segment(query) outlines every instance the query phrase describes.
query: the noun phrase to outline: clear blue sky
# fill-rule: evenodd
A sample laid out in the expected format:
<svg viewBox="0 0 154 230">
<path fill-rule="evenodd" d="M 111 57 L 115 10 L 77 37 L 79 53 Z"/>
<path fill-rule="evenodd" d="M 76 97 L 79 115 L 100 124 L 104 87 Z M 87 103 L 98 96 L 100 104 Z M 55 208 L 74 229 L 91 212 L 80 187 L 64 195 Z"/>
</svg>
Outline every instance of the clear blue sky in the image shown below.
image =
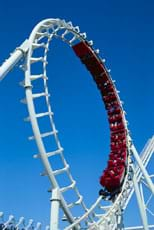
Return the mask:
<svg viewBox="0 0 154 230">
<path fill-rule="evenodd" d="M 82 32 L 86 32 L 88 36 L 89 40 L 93 39 L 95 47 L 100 49 L 101 56 L 106 59 L 106 66 L 112 69 L 111 74 L 116 81 L 116 85 L 120 92 L 121 99 L 125 102 L 124 107 L 127 112 L 127 117 L 134 142 L 138 150 L 140 151 L 148 138 L 152 136 L 154 132 L 153 118 L 154 114 L 153 104 L 154 98 L 153 90 L 154 86 L 154 13 L 154 1 L 136 0 L 116 1 L 112 0 L 78 1 L 19 1 L 16 0 L 12 1 L 6 1 L 1 2 L 0 15 L 0 26 L 1 30 L 0 45 L 0 63 L 2 63 L 14 49 L 28 37 L 33 27 L 41 20 L 47 18 L 60 18 L 68 21 L 72 21 L 74 25 L 79 25 Z M 64 147 L 67 160 L 70 162 L 73 174 L 78 181 L 80 190 L 83 193 L 88 204 L 91 204 L 97 196 L 100 187 L 98 182 L 101 172 L 105 166 L 109 149 L 109 137 L 107 120 L 104 107 L 101 102 L 100 96 L 89 74 L 65 44 L 56 43 L 51 46 L 51 50 L 49 63 L 50 87 L 52 91 L 53 99 L 53 109 L 55 113 L 56 124 L 60 133 L 60 138 Z M 12 213 L 18 217 L 23 215 L 27 218 L 33 218 L 37 221 L 48 222 L 49 214 L 49 194 L 46 192 L 49 186 L 46 178 L 42 178 L 38 175 L 42 170 L 42 166 L 39 160 L 35 160 L 31 157 L 37 151 L 34 143 L 27 142 L 27 136 L 31 135 L 30 125 L 23 122 L 23 118 L 27 116 L 27 111 L 25 106 L 19 103 L 19 100 L 24 97 L 24 91 L 17 83 L 23 79 L 23 72 L 15 68 L 4 81 L 0 83 L 0 103 L 1 107 L 0 118 L 0 160 L 1 164 L 0 171 L 0 211 L 4 211 L 7 215 Z M 128 214 L 127 224 L 131 224 L 132 220 Z"/>
</svg>

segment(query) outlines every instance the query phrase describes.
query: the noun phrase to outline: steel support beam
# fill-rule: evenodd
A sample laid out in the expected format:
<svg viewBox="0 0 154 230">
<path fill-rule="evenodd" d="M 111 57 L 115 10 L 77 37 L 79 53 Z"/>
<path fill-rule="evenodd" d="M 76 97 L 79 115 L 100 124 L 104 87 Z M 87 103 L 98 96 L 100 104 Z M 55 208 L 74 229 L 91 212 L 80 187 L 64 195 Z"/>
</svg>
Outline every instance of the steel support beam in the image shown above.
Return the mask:
<svg viewBox="0 0 154 230">
<path fill-rule="evenodd" d="M 21 45 L 21 46 L 15 49 L 15 50 L 10 56 L 0 67 L 0 81 L 3 80 L 3 79 L 12 68 L 13 70 L 13 68 L 24 56 L 27 51 L 28 51 L 29 47 L 29 40 L 26 39 Z"/>
<path fill-rule="evenodd" d="M 51 211 L 50 226 L 50 230 L 56 230 L 60 229 L 58 227 L 59 219 L 59 215 L 60 201 L 60 197 L 58 188 L 56 188 L 52 190 L 52 196 L 50 202 L 51 200 Z"/>
<path fill-rule="evenodd" d="M 144 227 L 142 226 L 137 226 L 133 227 L 127 227 L 123 230 L 144 230 Z M 150 225 L 148 226 L 149 230 L 151 229 L 152 230 L 154 229 L 154 225 Z"/>
<path fill-rule="evenodd" d="M 138 184 L 137 179 L 135 173 L 134 173 L 133 177 L 134 191 L 135 191 L 137 200 L 140 213 L 140 214 L 142 221 L 144 229 L 145 230 L 149 230 L 148 225 L 147 217 L 144 205 L 142 200 L 141 195 Z"/>
<path fill-rule="evenodd" d="M 132 145 L 131 150 L 135 159 L 136 159 L 137 163 L 141 170 L 145 179 L 145 180 L 147 183 L 149 187 L 149 188 L 154 195 L 154 185 L 145 167 L 144 166 L 142 161 L 138 154 L 136 149 L 134 145 Z"/>
</svg>

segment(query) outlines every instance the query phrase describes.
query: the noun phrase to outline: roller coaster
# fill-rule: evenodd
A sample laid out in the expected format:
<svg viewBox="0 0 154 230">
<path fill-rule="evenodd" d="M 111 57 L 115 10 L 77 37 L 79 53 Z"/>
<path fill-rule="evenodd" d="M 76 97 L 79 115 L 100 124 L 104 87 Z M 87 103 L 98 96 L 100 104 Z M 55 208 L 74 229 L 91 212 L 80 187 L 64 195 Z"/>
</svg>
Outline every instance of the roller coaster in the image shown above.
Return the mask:
<svg viewBox="0 0 154 230">
<path fill-rule="evenodd" d="M 78 26 L 73 26 L 72 22 L 68 22 L 60 19 L 46 19 L 37 24 L 32 31 L 30 35 L 10 56 L 0 67 L 0 80 L 3 80 L 9 71 L 22 62 L 22 66 L 25 76 L 21 84 L 24 88 L 26 97 L 21 101 L 28 107 L 29 116 L 24 120 L 30 122 L 34 134 L 28 139 L 35 141 L 39 152 L 33 157 L 41 160 L 45 170 L 43 174 L 48 177 L 51 185 L 51 205 L 50 222 L 46 229 L 55 230 L 61 229 L 70 230 L 86 229 L 95 230 L 117 230 L 154 229 L 154 225 L 149 223 L 148 215 L 154 216 L 154 211 L 149 204 L 151 203 L 154 193 L 153 174 L 147 170 L 148 164 L 153 155 L 154 149 L 154 136 L 149 139 L 142 152 L 139 155 L 132 141 L 127 125 L 124 109 L 114 82 L 111 76 L 110 71 L 106 68 L 104 59 L 100 57 L 99 50 L 93 49 L 93 42 L 87 39 L 86 33 L 81 33 Z M 90 73 L 102 98 L 107 115 L 110 129 L 110 151 L 107 166 L 100 176 L 100 182 L 101 188 L 98 192 L 98 197 L 91 207 L 87 207 L 83 197 L 78 189 L 77 184 L 71 173 L 70 166 L 66 160 L 64 154 L 64 150 L 61 144 L 54 121 L 54 117 L 50 100 L 50 93 L 48 87 L 48 81 L 47 66 L 49 46 L 53 39 L 60 39 L 72 49 L 76 56 Z M 3 211 L 0 215 L 1 220 L 0 225 L 0 230 L 21 230 L 29 230 L 33 229 L 38 230 L 42 228 L 40 223 L 35 223 L 31 218 L 27 224 L 22 216 L 18 221 L 11 214 L 5 221 L 3 217 Z M 124 227 L 123 216 L 131 198 L 135 192 L 142 223 L 142 226 L 130 227 Z M 44 118 L 48 127 L 48 132 L 42 133 L 39 121 Z M 62 187 L 58 178 L 60 174 L 70 183 Z M 63 167 L 58 169 L 53 160 L 56 157 Z M 149 192 L 148 198 L 144 196 L 144 185 Z M 39 114 L 36 108 L 41 108 Z M 78 216 L 73 214 L 78 212 Z"/>
</svg>

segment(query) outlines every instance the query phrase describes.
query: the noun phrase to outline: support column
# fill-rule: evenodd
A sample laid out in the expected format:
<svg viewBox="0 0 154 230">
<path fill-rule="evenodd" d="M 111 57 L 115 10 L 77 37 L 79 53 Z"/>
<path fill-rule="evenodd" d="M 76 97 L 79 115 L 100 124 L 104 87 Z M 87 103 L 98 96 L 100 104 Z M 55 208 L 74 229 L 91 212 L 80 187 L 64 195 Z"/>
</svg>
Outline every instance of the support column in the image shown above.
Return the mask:
<svg viewBox="0 0 154 230">
<path fill-rule="evenodd" d="M 140 213 L 141 219 L 143 224 L 144 230 L 149 230 L 148 225 L 147 217 L 144 205 L 142 200 L 141 195 L 138 184 L 135 173 L 134 173 L 133 178 L 134 189 L 135 191 L 137 200 Z M 132 171 L 134 172 L 134 170 Z"/>
<path fill-rule="evenodd" d="M 145 167 L 144 166 L 142 161 L 138 154 L 136 148 L 135 150 L 134 144 L 131 148 L 133 155 L 137 162 L 138 166 L 139 166 L 141 171 L 142 171 L 144 178 L 147 183 L 149 187 L 149 188 L 154 195 L 154 185 L 150 177 L 149 176 L 149 175 Z"/>
<path fill-rule="evenodd" d="M 124 225 L 123 218 L 123 214 L 121 210 L 120 213 L 119 212 L 116 216 L 117 228 L 117 230 L 124 230 Z"/>
<path fill-rule="evenodd" d="M 52 191 L 52 196 L 50 202 L 51 200 L 51 208 L 50 223 L 50 230 L 58 230 L 59 216 L 60 201 L 60 197 L 59 190 L 58 188 L 54 188 Z"/>
</svg>

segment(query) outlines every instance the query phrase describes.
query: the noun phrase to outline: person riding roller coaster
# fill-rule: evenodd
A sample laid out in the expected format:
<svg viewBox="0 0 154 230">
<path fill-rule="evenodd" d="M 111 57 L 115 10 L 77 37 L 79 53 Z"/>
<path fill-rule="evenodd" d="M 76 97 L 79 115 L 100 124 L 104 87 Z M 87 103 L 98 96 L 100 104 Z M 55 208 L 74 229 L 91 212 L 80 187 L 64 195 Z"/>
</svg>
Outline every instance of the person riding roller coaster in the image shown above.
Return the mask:
<svg viewBox="0 0 154 230">
<path fill-rule="evenodd" d="M 99 190 L 99 195 L 103 197 L 101 198 L 105 200 L 110 200 L 114 202 L 115 198 L 121 191 L 121 187 L 120 187 L 115 190 L 111 192 L 107 191 L 107 189 L 105 188 Z"/>
<path fill-rule="evenodd" d="M 103 189 L 101 189 L 99 193 L 105 200 L 108 196 L 108 199 L 113 200 L 116 195 L 120 192 L 126 174 L 127 154 L 127 144 L 126 129 L 124 120 L 124 116 L 121 104 L 112 80 L 108 72 L 100 58 L 88 43 L 83 41 L 76 44 L 72 47 L 74 51 L 81 61 L 86 67 L 91 74 L 99 90 L 107 112 L 110 130 L 111 136 L 111 146 L 110 144 L 111 151 L 110 153 L 107 167 L 102 174 L 100 178 L 100 184 L 102 185 Z"/>
</svg>

